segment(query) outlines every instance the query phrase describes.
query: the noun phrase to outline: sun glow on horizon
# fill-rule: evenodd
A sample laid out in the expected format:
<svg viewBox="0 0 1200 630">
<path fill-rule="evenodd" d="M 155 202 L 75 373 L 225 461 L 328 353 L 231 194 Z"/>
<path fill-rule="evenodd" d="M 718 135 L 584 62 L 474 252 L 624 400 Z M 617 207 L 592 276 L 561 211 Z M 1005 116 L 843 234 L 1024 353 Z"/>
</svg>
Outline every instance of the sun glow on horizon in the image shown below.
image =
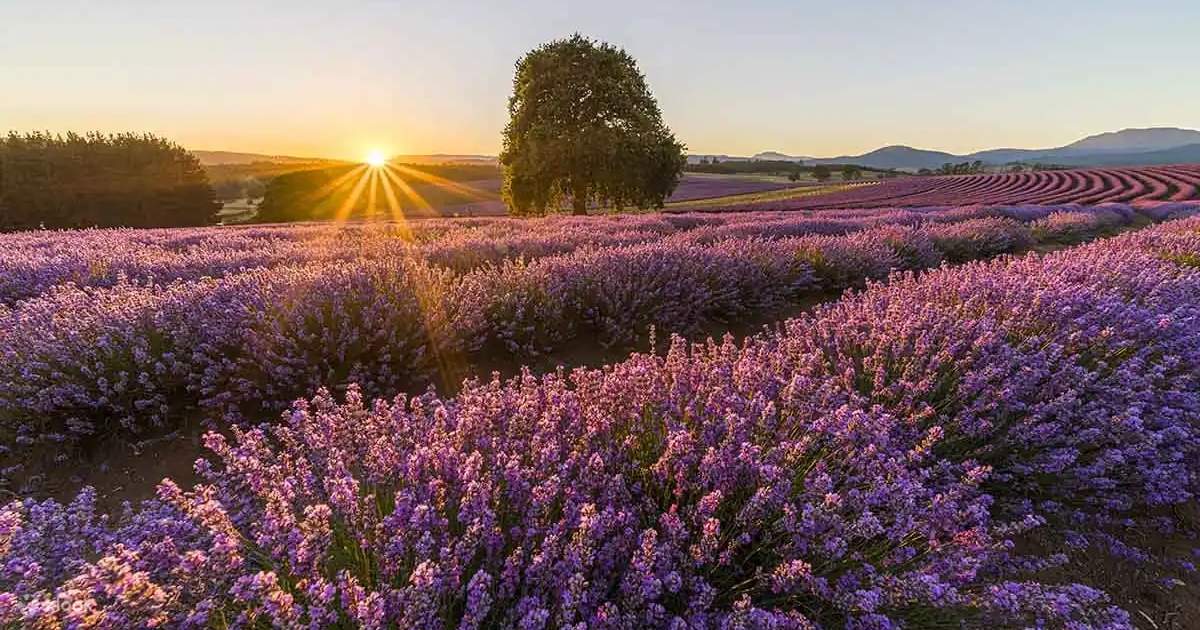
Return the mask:
<svg viewBox="0 0 1200 630">
<path fill-rule="evenodd" d="M 387 163 L 387 158 L 383 151 L 376 149 L 369 152 L 366 157 L 365 162 L 368 165 L 375 168 L 379 168 L 383 166 Z"/>
</svg>

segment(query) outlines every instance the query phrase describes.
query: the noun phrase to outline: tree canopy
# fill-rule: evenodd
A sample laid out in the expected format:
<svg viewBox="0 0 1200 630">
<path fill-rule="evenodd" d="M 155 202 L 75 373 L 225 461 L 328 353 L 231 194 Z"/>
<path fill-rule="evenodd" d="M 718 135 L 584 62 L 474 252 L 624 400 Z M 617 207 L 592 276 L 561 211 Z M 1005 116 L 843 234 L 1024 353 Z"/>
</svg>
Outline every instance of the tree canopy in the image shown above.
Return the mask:
<svg viewBox="0 0 1200 630">
<path fill-rule="evenodd" d="M 220 205 L 216 203 L 206 174 L 195 157 L 173 142 L 147 134 L 127 134 L 105 135 L 100 133 L 55 135 L 44 133 L 10 134 L 0 139 L 0 230 L 47 228 L 100 227 L 168 227 L 212 224 Z"/>
<path fill-rule="evenodd" d="M 542 214 L 560 209 L 568 200 L 575 214 L 584 214 L 591 202 L 612 206 L 661 207 L 678 183 L 686 160 L 682 147 L 662 120 L 661 112 L 633 58 L 625 50 L 577 35 L 548 43 L 528 53 L 517 64 L 509 107 L 510 120 L 505 130 L 500 160 L 504 171 L 503 196 L 513 214 Z"/>
</svg>

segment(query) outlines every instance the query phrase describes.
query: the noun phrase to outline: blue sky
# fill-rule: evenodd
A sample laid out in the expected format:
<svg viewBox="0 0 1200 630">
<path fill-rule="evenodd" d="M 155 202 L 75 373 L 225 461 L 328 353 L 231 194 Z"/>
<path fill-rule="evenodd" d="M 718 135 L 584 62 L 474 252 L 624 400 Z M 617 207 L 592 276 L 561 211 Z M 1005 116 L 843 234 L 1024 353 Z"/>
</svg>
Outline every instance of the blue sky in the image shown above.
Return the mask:
<svg viewBox="0 0 1200 630">
<path fill-rule="evenodd" d="M 381 2 L 101 2 L 0 0 L 0 129 L 147 130 L 168 136 L 189 147 L 355 158 L 376 147 L 395 152 L 496 153 L 515 60 L 541 42 L 578 32 L 623 46 L 637 58 L 673 130 L 694 152 L 744 154 L 765 150 L 814 155 L 856 153 L 893 143 L 960 152 L 1002 146 L 1040 147 L 1064 144 L 1091 133 L 1138 126 L 1200 127 L 1200 53 L 1195 42 L 1200 23 L 1200 2 L 1022 2 L 706 2 Z"/>
</svg>

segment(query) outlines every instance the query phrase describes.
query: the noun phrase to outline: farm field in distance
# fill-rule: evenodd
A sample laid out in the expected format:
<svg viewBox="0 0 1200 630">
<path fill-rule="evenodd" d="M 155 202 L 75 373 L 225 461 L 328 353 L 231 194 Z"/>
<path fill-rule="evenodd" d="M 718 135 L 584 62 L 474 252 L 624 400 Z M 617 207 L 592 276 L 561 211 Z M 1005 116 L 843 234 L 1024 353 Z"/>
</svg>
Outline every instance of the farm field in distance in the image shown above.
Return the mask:
<svg viewBox="0 0 1200 630">
<path fill-rule="evenodd" d="M 780 178 L 733 175 L 718 175 L 687 173 L 682 178 L 679 185 L 667 199 L 667 204 L 680 205 L 703 200 L 714 203 L 721 203 L 722 199 L 767 192 L 793 190 L 802 185 Z M 489 195 L 490 199 L 445 207 L 438 213 L 444 216 L 496 216 L 506 214 L 504 203 L 499 199 L 500 179 L 465 182 L 463 184 Z"/>
<path fill-rule="evenodd" d="M 782 200 L 770 205 L 746 204 L 743 208 L 753 210 L 774 209 L 780 210 L 865 207 L 884 205 L 903 206 L 922 206 L 946 204 L 1080 204 L 1162 202 L 1200 199 L 1200 165 L 1167 165 L 1163 166 L 1056 170 L 976 175 L 902 177 L 855 185 L 829 194 Z M 743 209 L 741 203 L 717 206 L 722 211 Z"/>
<path fill-rule="evenodd" d="M 397 178 L 404 180 L 406 185 L 396 185 L 393 191 L 407 218 L 490 216 L 503 216 L 507 210 L 500 196 L 501 181 L 499 177 L 453 181 L 441 179 L 423 179 L 409 175 L 413 167 L 403 167 L 403 171 L 397 169 Z M 744 175 L 721 175 L 686 173 L 682 178 L 678 186 L 666 200 L 672 206 L 701 202 L 707 205 L 743 201 L 758 193 L 775 192 L 786 198 L 786 191 L 804 189 L 811 185 L 789 181 L 785 178 Z M 239 198 L 226 201 L 224 215 L 231 223 L 246 223 L 257 219 L 256 207 Z M 339 201 L 354 185 L 356 179 L 348 179 L 343 185 L 342 196 L 331 190 L 328 196 Z"/>
</svg>

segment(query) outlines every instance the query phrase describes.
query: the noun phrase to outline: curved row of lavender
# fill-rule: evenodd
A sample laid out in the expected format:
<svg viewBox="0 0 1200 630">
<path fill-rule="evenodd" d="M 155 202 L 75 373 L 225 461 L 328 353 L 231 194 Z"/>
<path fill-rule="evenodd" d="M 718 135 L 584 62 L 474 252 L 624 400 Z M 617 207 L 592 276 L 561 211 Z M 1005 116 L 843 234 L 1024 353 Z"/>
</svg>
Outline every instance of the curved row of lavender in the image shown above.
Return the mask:
<svg viewBox="0 0 1200 630">
<path fill-rule="evenodd" d="M 886 206 L 926 206 L 944 204 L 1032 204 L 1053 205 L 1071 203 L 1083 204 L 1128 203 L 1146 204 L 1200 200 L 1200 164 L 1146 167 L 1100 168 L 936 177 L 912 177 L 888 180 L 825 194 L 720 207 L 720 211 L 789 210 Z"/>
<path fill-rule="evenodd" d="M 428 395 L 366 404 L 356 387 L 340 403 L 324 392 L 292 409 L 281 424 L 207 437 L 213 458 L 197 465 L 205 482 L 188 490 L 164 480 L 155 499 L 120 516 L 101 517 L 88 490 L 70 505 L 18 500 L 0 511 L 0 620 L 12 625 L 179 626 L 276 624 L 283 627 L 535 628 L 892 628 L 910 626 L 1129 628 L 1130 618 L 1093 587 L 1040 578 L 1075 554 L 1115 554 L 1132 568 L 1195 579 L 1189 559 L 1157 556 L 1134 543 L 1145 528 L 1166 532 L 1177 526 L 1170 508 L 1195 500 L 1200 463 L 1200 219 L 1192 218 L 1065 251 L 899 276 L 788 323 L 777 336 L 688 347 L 678 340 L 666 356 L 640 355 L 607 368 L 472 384 L 451 400 Z M 1034 556 L 1018 551 L 1017 540 L 1044 540 L 1056 553 Z"/>
<path fill-rule="evenodd" d="M 1064 229 L 1092 234 L 1134 218 L 1129 207 L 1115 206 L 1053 213 L 1028 225 L 1006 218 L 967 218 L 960 221 L 881 226 L 843 235 L 790 236 L 794 222 L 756 224 L 750 232 L 690 232 L 639 244 L 583 249 L 567 254 L 484 266 L 461 275 L 414 257 L 391 257 L 257 269 L 219 278 L 159 285 L 120 285 L 104 288 L 59 287 L 0 312 L 0 436 L 6 477 L 32 458 L 31 449 L 66 459 L 69 445 L 94 436 L 146 437 L 199 418 L 225 417 L 230 422 L 271 415 L 320 386 L 339 388 L 353 381 L 372 397 L 460 381 L 468 367 L 500 356 L 523 362 L 577 341 L 602 347 L 627 346 L 654 329 L 662 333 L 692 335 L 708 324 L 785 306 L 807 295 L 852 287 L 901 269 L 925 269 L 1027 249 L 1038 237 L 1054 241 Z M 941 216 L 975 217 L 975 208 Z M 1029 218 L 1045 215 L 1045 209 L 1025 208 Z"/>
<path fill-rule="evenodd" d="M 426 220 L 392 224 L 315 224 L 280 226 L 154 230 L 99 230 L 30 232 L 0 235 L 0 304 L 9 304 L 41 294 L 58 285 L 110 286 L 123 281 L 143 284 L 226 276 L 250 269 L 407 256 L 420 258 L 462 272 L 490 262 L 564 254 L 580 248 L 645 243 L 673 235 L 696 242 L 730 236 L 825 234 L 843 234 L 885 224 L 911 224 L 1000 216 L 1029 220 L 1056 211 L 1079 209 L 1078 206 L 1023 208 L 938 207 L 807 212 L 758 212 L 754 213 L 623 215 L 584 218 L 562 217 L 529 220 L 499 219 Z"/>
</svg>

